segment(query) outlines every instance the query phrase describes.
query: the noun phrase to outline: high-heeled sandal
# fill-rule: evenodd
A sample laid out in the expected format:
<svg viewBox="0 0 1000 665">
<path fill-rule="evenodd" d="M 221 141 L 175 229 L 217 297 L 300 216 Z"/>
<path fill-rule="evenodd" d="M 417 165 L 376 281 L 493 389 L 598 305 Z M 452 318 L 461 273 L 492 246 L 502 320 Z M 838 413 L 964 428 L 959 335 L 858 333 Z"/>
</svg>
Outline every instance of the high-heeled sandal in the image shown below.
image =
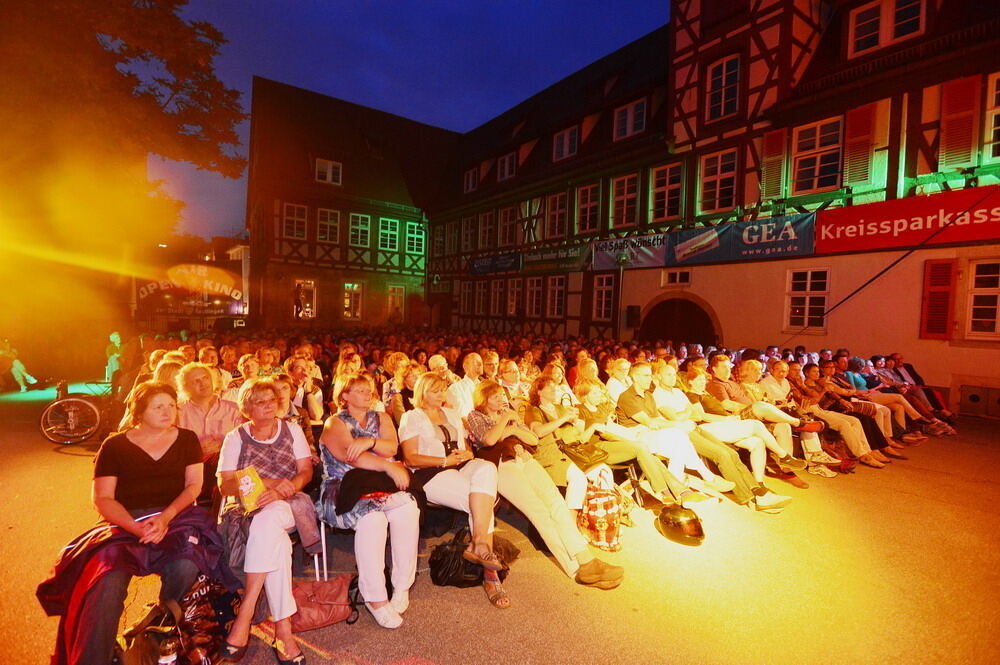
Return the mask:
<svg viewBox="0 0 1000 665">
<path fill-rule="evenodd" d="M 232 645 L 226 640 L 219 646 L 216 655 L 217 662 L 233 663 L 237 662 L 243 658 L 248 648 L 249 639 L 247 644 L 240 646 Z"/>
<path fill-rule="evenodd" d="M 276 644 L 271 645 L 279 665 L 305 665 L 306 659 L 304 652 L 300 648 L 300 652 L 297 656 L 287 659 L 283 659 L 279 650 L 278 649 Z"/>
</svg>

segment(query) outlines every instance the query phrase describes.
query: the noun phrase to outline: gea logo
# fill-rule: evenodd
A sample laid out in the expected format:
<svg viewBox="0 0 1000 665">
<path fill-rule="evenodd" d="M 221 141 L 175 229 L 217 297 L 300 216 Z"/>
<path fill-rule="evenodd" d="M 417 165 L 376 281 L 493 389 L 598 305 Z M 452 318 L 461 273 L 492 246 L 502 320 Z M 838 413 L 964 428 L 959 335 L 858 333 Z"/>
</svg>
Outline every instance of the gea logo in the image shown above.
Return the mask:
<svg viewBox="0 0 1000 665">
<path fill-rule="evenodd" d="M 762 243 L 779 242 L 798 239 L 791 222 L 785 222 L 783 223 L 764 223 L 747 226 L 742 233 L 742 241 L 746 244 L 755 244 Z"/>
</svg>

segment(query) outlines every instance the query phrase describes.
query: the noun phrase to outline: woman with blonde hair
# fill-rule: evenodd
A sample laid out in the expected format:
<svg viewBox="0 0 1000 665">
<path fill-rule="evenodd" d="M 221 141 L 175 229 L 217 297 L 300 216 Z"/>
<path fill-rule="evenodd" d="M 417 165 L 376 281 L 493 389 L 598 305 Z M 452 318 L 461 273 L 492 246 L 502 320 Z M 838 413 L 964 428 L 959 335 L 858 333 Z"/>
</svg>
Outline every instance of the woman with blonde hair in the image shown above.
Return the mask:
<svg viewBox="0 0 1000 665">
<path fill-rule="evenodd" d="M 466 432 L 460 416 L 455 410 L 443 406 L 449 382 L 433 372 L 425 372 L 416 383 L 413 399 L 414 409 L 403 414 L 399 431 L 404 460 L 425 492 L 428 501 L 468 513 L 472 542 L 464 557 L 481 565 L 485 571 L 484 587 L 491 603 L 498 608 L 507 608 L 511 604 L 496 573 L 504 567 L 493 551 L 494 507 L 497 491 L 497 467 L 484 459 L 476 459 L 466 440 Z"/>
<path fill-rule="evenodd" d="M 578 530 L 573 516 L 550 476 L 525 448 L 537 446 L 538 439 L 507 405 L 502 388 L 495 381 L 482 381 L 476 387 L 473 394 L 473 409 L 467 417 L 469 437 L 477 451 L 477 456 L 489 459 L 498 466 L 498 491 L 526 516 L 535 527 L 564 572 L 582 585 L 609 590 L 620 585 L 624 576 L 623 568 L 607 564 L 594 557 L 588 548 L 587 542 Z"/>
<path fill-rule="evenodd" d="M 401 616 L 409 606 L 409 590 L 415 579 L 419 532 L 419 509 L 413 496 L 408 491 L 411 480 L 409 470 L 395 458 L 399 447 L 396 430 L 389 416 L 372 408 L 375 396 L 374 382 L 366 373 L 341 377 L 334 399 L 340 410 L 327 419 L 320 441 L 324 472 L 318 506 L 322 520 L 336 528 L 353 529 L 356 561 L 359 575 L 359 589 L 368 609 L 378 624 L 386 628 L 398 628 L 403 621 Z M 391 537 L 393 596 L 388 598 L 384 576 L 386 540 L 390 533 Z"/>
</svg>

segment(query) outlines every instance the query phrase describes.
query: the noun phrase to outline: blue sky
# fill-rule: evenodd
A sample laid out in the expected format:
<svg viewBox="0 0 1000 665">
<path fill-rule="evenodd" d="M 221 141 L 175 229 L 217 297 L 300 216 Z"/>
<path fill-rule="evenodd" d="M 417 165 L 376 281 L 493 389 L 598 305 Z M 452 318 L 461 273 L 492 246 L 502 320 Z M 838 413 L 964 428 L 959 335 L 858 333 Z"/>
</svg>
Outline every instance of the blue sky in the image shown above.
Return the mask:
<svg viewBox="0 0 1000 665">
<path fill-rule="evenodd" d="M 193 0 L 183 14 L 191 20 L 207 20 L 221 30 L 228 40 L 216 62 L 218 74 L 227 84 L 244 92 L 244 108 L 249 109 L 252 75 L 262 76 L 456 131 L 468 131 L 569 74 L 668 22 L 669 0 L 258 0 Z M 165 180 L 165 189 L 186 204 L 178 230 L 204 236 L 237 234 L 243 230 L 246 179 L 232 180 L 182 164 L 150 158 L 150 178 Z M 240 131 L 246 142 L 249 124 Z"/>
</svg>

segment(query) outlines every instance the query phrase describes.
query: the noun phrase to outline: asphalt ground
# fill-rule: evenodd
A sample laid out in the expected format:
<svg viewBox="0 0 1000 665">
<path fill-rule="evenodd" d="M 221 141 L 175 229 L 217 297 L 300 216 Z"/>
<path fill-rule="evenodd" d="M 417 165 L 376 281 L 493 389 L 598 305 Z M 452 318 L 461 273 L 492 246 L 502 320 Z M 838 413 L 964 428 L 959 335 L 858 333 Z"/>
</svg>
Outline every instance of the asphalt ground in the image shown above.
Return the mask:
<svg viewBox="0 0 1000 665">
<path fill-rule="evenodd" d="M 652 526 L 652 514 L 638 509 L 632 513 L 637 526 L 623 531 L 624 551 L 601 557 L 627 568 L 624 584 L 613 592 L 582 588 L 565 577 L 551 559 L 534 548 L 524 534 L 523 520 L 502 512 L 497 531 L 523 550 L 506 585 L 514 607 L 501 611 L 490 606 L 480 588 L 460 589 L 432 586 L 426 568 L 428 549 L 443 538 L 422 543 L 418 577 L 403 627 L 392 632 L 381 628 L 365 613 L 353 627 L 342 624 L 300 635 L 310 663 L 382 665 L 639 664 L 994 664 L 1000 661 L 1000 570 L 998 566 L 1000 433 L 996 421 L 963 419 L 958 437 L 934 439 L 905 452 L 910 458 L 878 471 L 860 466 L 856 474 L 827 479 L 804 475 L 812 487 L 802 491 L 772 480 L 773 489 L 796 498 L 780 515 L 755 514 L 730 502 L 697 506 L 707 535 L 701 547 L 686 547 L 663 539 Z M 58 447 L 38 435 L 36 419 L 44 403 L 0 399 L 0 485 L 6 506 L 0 519 L 0 628 L 7 662 L 27 665 L 49 662 L 58 619 L 45 616 L 34 596 L 35 586 L 47 576 L 60 547 L 97 520 L 88 498 L 91 464 L 97 442 Z M 331 573 L 354 571 L 351 538 L 337 535 L 330 540 Z M 142 578 L 130 590 L 125 622 L 136 616 L 158 588 L 155 578 Z M 271 664 L 275 656 L 256 637 L 243 663 Z"/>
</svg>

